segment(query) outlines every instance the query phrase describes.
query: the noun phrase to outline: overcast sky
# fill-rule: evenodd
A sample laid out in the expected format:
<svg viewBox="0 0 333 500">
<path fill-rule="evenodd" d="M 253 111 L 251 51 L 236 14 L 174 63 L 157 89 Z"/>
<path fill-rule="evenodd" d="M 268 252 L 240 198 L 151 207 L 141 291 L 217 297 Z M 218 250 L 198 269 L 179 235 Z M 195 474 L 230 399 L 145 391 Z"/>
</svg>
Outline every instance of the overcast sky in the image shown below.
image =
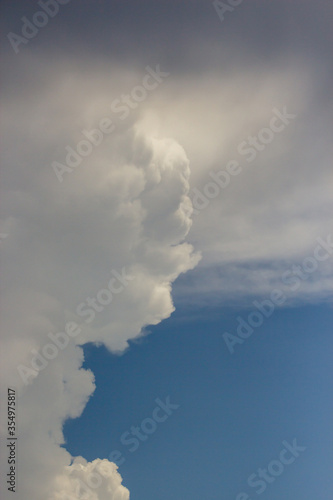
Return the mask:
<svg viewBox="0 0 333 500">
<path fill-rule="evenodd" d="M 17 391 L 17 472 L 15 497 L 19 500 L 126 500 L 130 498 L 224 499 L 250 500 L 258 495 L 252 487 L 243 488 L 248 476 L 278 457 L 284 442 L 301 436 L 311 450 L 304 464 L 299 463 L 270 486 L 267 498 L 324 498 L 332 486 L 325 468 L 321 484 L 307 483 L 296 493 L 299 477 L 314 474 L 315 461 L 333 459 L 325 445 L 333 440 L 328 420 L 319 421 L 315 414 L 331 415 L 332 403 L 326 396 L 331 375 L 327 353 L 332 346 L 331 337 L 333 275 L 332 200 L 332 1 L 293 0 L 212 2 L 200 0 L 136 1 L 2 1 L 2 165 L 0 234 L 2 278 L 2 399 L 10 386 Z M 111 452 L 123 431 L 154 415 L 157 398 L 163 404 L 167 395 L 181 407 L 165 423 L 159 422 L 147 444 L 147 454 L 121 463 Z M 265 406 L 273 416 L 275 406 L 279 418 L 261 432 L 254 422 Z M 1 417 L 2 440 L 8 437 L 6 405 Z M 8 449 L 1 450 L 1 471 L 8 473 Z M 14 497 L 2 480 L 2 499 Z M 260 344 L 256 337 L 260 328 L 268 334 Z M 294 409 L 287 419 L 285 396 Z M 250 413 L 249 421 L 238 421 L 243 411 Z M 202 404 L 186 395 L 200 393 Z M 311 421 L 300 424 L 301 417 L 311 413 Z M 198 455 L 204 445 L 209 461 Z M 105 441 L 105 421 L 112 437 Z M 252 372 L 248 389 L 242 382 Z M 96 425 L 93 415 L 105 415 Z M 95 437 L 97 424 L 104 432 Z M 171 484 L 160 491 L 169 476 Z M 279 366 L 279 352 L 286 363 Z M 294 363 L 301 368 L 295 376 Z"/>
</svg>

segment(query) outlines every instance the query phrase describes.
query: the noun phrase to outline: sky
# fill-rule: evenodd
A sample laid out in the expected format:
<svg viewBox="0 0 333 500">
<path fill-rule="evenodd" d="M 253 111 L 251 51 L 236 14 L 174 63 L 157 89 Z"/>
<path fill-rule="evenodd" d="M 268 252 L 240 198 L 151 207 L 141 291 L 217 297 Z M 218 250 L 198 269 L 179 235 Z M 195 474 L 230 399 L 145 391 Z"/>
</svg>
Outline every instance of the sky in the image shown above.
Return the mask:
<svg viewBox="0 0 333 500">
<path fill-rule="evenodd" d="M 1 110 L 2 156 L 0 236 L 1 273 L 1 398 L 9 404 L 1 404 L 1 498 L 23 500 L 162 500 L 172 498 L 181 500 L 327 499 L 332 492 L 332 292 L 333 288 L 332 173 L 332 4 L 328 0 L 310 1 L 138 1 L 18 0 L 1 2 L 2 72 Z"/>
</svg>

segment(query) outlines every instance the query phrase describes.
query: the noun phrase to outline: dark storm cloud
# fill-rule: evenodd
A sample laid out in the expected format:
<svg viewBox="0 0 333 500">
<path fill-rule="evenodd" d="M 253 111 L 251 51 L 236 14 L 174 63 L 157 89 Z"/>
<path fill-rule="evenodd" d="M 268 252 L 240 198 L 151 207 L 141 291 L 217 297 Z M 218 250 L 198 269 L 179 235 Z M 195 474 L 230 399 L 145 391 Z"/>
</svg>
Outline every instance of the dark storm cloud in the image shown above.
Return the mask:
<svg viewBox="0 0 333 500">
<path fill-rule="evenodd" d="M 165 1 L 94 1 L 71 0 L 68 4 L 60 6 L 60 11 L 26 46 L 21 45 L 21 56 L 27 51 L 47 50 L 51 55 L 58 52 L 102 56 L 138 65 L 157 60 L 175 72 L 198 72 L 231 67 L 241 64 L 257 67 L 268 64 L 275 58 L 283 57 L 285 61 L 299 57 L 311 60 L 320 58 L 329 66 L 332 50 L 331 20 L 333 15 L 333 5 L 329 0 L 322 0 L 316 3 L 302 0 L 282 0 L 264 3 L 260 0 L 244 1 L 231 12 L 227 12 L 223 23 L 219 18 L 211 1 Z M 23 16 L 30 18 L 40 8 L 35 1 L 3 2 L 2 13 L 3 20 L 2 29 L 3 43 L 13 52 L 6 35 L 10 31 L 20 34 Z"/>
</svg>

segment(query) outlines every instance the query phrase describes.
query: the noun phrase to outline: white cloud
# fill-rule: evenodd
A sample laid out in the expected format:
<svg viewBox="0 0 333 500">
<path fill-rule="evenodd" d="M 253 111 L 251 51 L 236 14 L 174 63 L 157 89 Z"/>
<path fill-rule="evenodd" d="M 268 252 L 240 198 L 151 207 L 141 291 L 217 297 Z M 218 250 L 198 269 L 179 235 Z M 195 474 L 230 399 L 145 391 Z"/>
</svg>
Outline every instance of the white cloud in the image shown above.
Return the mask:
<svg viewBox="0 0 333 500">
<path fill-rule="evenodd" d="M 189 285 L 178 289 L 181 298 L 191 302 L 202 299 L 209 292 L 222 303 L 226 298 L 265 293 L 271 289 L 271 285 L 292 262 L 297 263 L 312 253 L 317 237 L 326 237 L 332 230 L 331 218 L 332 208 L 332 175 L 331 110 L 321 93 L 327 75 L 322 65 L 300 59 L 297 64 L 277 61 L 264 69 L 252 68 L 225 72 L 217 70 L 192 80 L 186 77 L 170 80 L 170 86 L 161 89 L 164 99 L 156 100 L 155 108 L 161 120 L 161 133 L 171 133 L 185 148 L 191 161 L 191 186 L 190 197 L 194 198 L 194 187 L 203 193 L 205 185 L 212 180 L 209 173 L 224 170 L 231 160 L 236 160 L 242 170 L 209 204 L 194 217 L 189 239 L 204 257 L 190 278 L 187 274 L 183 281 Z M 250 164 L 247 157 L 239 153 L 238 146 L 250 136 L 257 136 L 259 131 L 269 125 L 273 108 L 284 109 L 297 117 L 262 150 Z M 320 300 L 332 293 L 333 279 L 326 266 L 322 273 L 317 273 L 311 286 L 304 284 L 296 294 L 301 300 Z M 271 277 L 260 271 L 264 268 L 270 271 Z M 159 103 L 169 101 L 167 108 Z"/>
<path fill-rule="evenodd" d="M 129 500 L 129 491 L 121 483 L 121 477 L 117 470 L 117 466 L 107 460 L 101 460 L 97 459 L 89 463 L 81 457 L 77 457 L 71 465 L 66 468 L 62 475 L 57 476 L 55 480 L 54 491 L 49 500 L 69 500 L 72 498 L 76 500 Z"/>
<path fill-rule="evenodd" d="M 111 350 L 119 352 L 127 348 L 129 339 L 136 337 L 146 325 L 157 323 L 172 313 L 171 284 L 179 274 L 195 267 L 199 260 L 191 244 L 203 252 L 202 275 L 183 292 L 216 293 L 222 289 L 224 296 L 243 295 L 250 290 L 261 294 L 274 284 L 283 270 L 283 261 L 296 262 L 311 253 L 316 237 L 328 235 L 330 192 L 328 185 L 329 169 L 328 112 L 320 115 L 315 90 L 320 83 L 320 75 L 309 77 L 309 86 L 305 84 L 303 70 L 268 71 L 264 75 L 252 70 L 226 75 L 217 71 L 196 80 L 173 75 L 123 122 L 113 115 L 109 107 L 112 101 L 141 82 L 143 73 L 122 68 L 104 61 L 82 65 L 82 61 L 40 62 L 27 55 L 3 94 L 2 121 L 5 126 L 2 185 L 4 191 L 2 217 L 7 238 L 1 241 L 2 267 L 2 328 L 3 332 L 2 395 L 8 384 L 16 385 L 18 392 L 19 466 L 18 500 L 64 500 L 74 487 L 74 477 L 84 477 L 103 466 L 111 472 L 102 486 L 89 493 L 89 500 L 104 500 L 110 488 L 115 500 L 128 498 L 128 491 L 121 486 L 121 478 L 111 463 L 97 460 L 89 464 L 82 459 L 71 464 L 72 457 L 63 447 L 62 424 L 67 417 L 79 417 L 94 388 L 94 374 L 81 368 L 83 360 L 81 345 L 88 341 L 102 342 Z M 237 155 L 237 145 L 249 135 L 260 130 L 271 116 L 272 108 L 285 105 L 298 116 L 295 124 L 274 140 L 264 152 L 194 220 L 192 230 L 188 195 L 191 187 L 204 187 L 210 171 L 222 168 Z M 64 160 L 66 145 L 75 146 L 82 138 L 81 130 L 94 128 L 105 115 L 115 120 L 115 129 L 60 185 L 51 166 L 52 162 Z M 31 364 L 31 349 L 39 350 L 49 340 L 48 333 L 62 332 L 67 321 L 76 321 L 83 331 L 26 387 L 17 374 L 17 364 Z M 88 324 L 76 313 L 77 306 L 106 287 L 114 270 L 120 272 L 123 268 L 135 278 Z M 325 274 L 308 284 L 307 294 L 322 296 L 330 289 L 330 278 Z M 2 434 L 6 435 L 6 422 L 2 413 Z M 3 453 L 1 467 L 6 470 L 6 457 Z"/>
<path fill-rule="evenodd" d="M 82 369 L 83 352 L 79 345 L 89 341 L 103 343 L 112 351 L 123 351 L 128 345 L 128 340 L 137 337 L 146 325 L 157 323 L 171 314 L 174 308 L 171 296 L 171 284 L 179 274 L 195 266 L 200 258 L 184 240 L 191 226 L 191 220 L 188 214 L 189 164 L 185 151 L 172 139 L 153 137 L 142 128 L 134 114 L 127 124 L 119 123 L 117 129 L 60 184 L 54 174 L 50 163 L 62 157 L 66 144 L 77 144 L 81 128 L 93 128 L 102 116 L 113 115 L 108 106 L 112 101 L 109 85 L 118 83 L 98 73 L 87 81 L 70 68 L 59 65 L 51 68 L 45 63 L 41 80 L 41 68 L 32 59 L 27 69 L 30 76 L 36 70 L 34 81 L 29 83 L 25 68 L 20 75 L 25 85 L 23 102 L 10 87 L 4 95 L 4 114 L 6 151 L 3 182 L 4 194 L 3 215 L 8 235 L 1 248 L 3 270 L 2 327 L 3 331 L 2 398 L 6 397 L 7 385 L 16 387 L 18 395 L 18 500 L 61 500 L 74 491 L 74 476 L 84 478 L 94 469 L 104 468 L 110 473 L 101 486 L 89 493 L 89 499 L 127 500 L 129 494 L 114 466 L 105 460 L 71 465 L 71 456 L 63 447 L 62 425 L 65 419 L 78 417 L 94 390 L 94 377 L 90 371 Z M 42 369 L 25 385 L 17 373 L 18 363 L 30 368 L 33 357 L 49 340 L 48 333 L 62 332 L 69 321 L 77 321 L 82 331 Z M 106 287 L 115 272 L 122 273 L 123 269 L 134 278 L 118 293 L 114 293 L 111 303 L 95 314 L 95 319 L 89 324 L 77 312 L 77 306 Z M 128 76 L 120 71 L 119 92 Z M 2 435 L 6 436 L 6 418 L 2 412 Z M 1 457 L 2 471 L 8 468 L 4 452 Z M 137 75 L 133 74 L 130 82 L 133 87 Z M 3 484 L 3 499 L 8 493 Z"/>
</svg>

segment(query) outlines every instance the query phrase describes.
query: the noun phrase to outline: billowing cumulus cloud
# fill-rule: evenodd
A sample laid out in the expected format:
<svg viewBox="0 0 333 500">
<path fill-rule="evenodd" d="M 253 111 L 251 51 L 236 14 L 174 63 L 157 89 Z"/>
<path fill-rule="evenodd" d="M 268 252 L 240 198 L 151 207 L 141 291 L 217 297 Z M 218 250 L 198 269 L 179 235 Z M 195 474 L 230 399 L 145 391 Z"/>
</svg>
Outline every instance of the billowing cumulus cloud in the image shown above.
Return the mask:
<svg viewBox="0 0 333 500">
<path fill-rule="evenodd" d="M 117 466 L 107 460 L 101 460 L 97 459 L 89 463 L 85 460 L 81 458 L 76 458 L 72 464 L 66 468 L 62 475 L 57 476 L 55 480 L 54 491 L 49 500 L 67 500 L 71 498 L 79 500 L 129 500 L 129 491 L 121 483 L 121 478 L 117 470 Z"/>
<path fill-rule="evenodd" d="M 151 135 L 134 114 L 126 125 L 115 123 L 115 129 L 72 171 L 64 173 L 60 183 L 52 165 L 55 160 L 63 165 L 68 145 L 76 151 L 80 141 L 85 140 L 82 130 L 97 130 L 101 118 L 112 115 L 108 93 L 102 92 L 99 77 L 91 77 L 79 93 L 81 78 L 73 71 L 60 66 L 51 71 L 46 63 L 42 82 L 40 71 L 33 83 L 25 87 L 25 101 L 17 100 L 9 88 L 4 97 L 5 122 L 7 130 L 4 175 L 3 219 L 8 236 L 2 243 L 3 294 L 2 303 L 3 351 L 3 398 L 8 385 L 16 387 L 18 395 L 18 409 L 20 489 L 16 492 L 19 499 L 63 500 L 72 494 L 77 486 L 76 478 L 89 481 L 92 470 L 104 472 L 103 482 L 81 498 L 125 500 L 129 496 L 114 465 L 104 460 L 88 464 L 80 459 L 71 464 L 72 459 L 63 446 L 62 426 L 65 419 L 79 417 L 94 389 L 94 375 L 82 368 L 83 356 L 81 345 L 87 342 L 104 343 L 112 352 L 120 352 L 127 348 L 129 339 L 137 337 L 146 325 L 158 323 L 174 311 L 170 286 L 178 276 L 197 265 L 200 256 L 184 240 L 191 226 L 189 191 L 189 160 L 183 148 L 173 139 Z M 2 419 L 2 433 L 6 435 L 6 421 Z M 22 69 L 21 78 L 26 81 L 26 74 Z M 84 99 L 87 90 L 91 99 Z M 4 452 L 1 465 L 7 460 Z"/>
</svg>

